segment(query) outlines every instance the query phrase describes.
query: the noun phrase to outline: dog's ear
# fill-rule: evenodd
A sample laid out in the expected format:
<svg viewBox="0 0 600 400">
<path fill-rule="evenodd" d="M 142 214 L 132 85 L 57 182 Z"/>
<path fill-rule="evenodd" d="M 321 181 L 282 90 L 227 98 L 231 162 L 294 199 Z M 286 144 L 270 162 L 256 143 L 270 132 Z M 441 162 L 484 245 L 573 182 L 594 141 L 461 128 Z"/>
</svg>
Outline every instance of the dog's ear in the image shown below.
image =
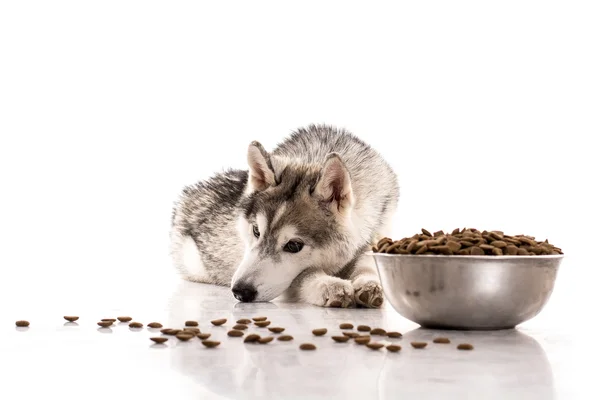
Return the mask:
<svg viewBox="0 0 600 400">
<path fill-rule="evenodd" d="M 322 168 L 320 176 L 315 188 L 315 194 L 320 197 L 323 201 L 329 203 L 332 208 L 339 211 L 350 208 L 354 204 L 354 199 L 351 182 L 351 178 L 349 172 L 341 158 L 337 153 L 332 153 L 328 155 Z"/>
<path fill-rule="evenodd" d="M 250 191 L 260 191 L 264 190 L 270 186 L 275 184 L 275 177 L 269 154 L 265 150 L 259 142 L 254 141 L 249 145 L 247 157 L 249 168 L 249 187 Z"/>
</svg>

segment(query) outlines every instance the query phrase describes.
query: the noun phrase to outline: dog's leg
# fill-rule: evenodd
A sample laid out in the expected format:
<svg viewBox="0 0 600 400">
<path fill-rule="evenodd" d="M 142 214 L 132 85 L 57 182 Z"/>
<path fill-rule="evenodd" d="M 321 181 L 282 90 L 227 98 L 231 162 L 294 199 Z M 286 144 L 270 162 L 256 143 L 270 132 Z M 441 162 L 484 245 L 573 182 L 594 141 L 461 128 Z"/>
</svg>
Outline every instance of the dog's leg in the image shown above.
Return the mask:
<svg viewBox="0 0 600 400">
<path fill-rule="evenodd" d="M 377 272 L 375 263 L 372 257 L 365 254 L 360 257 L 355 264 L 353 269 L 350 273 L 348 278 L 351 282 L 354 289 L 354 295 L 356 303 L 362 306 L 370 308 L 379 308 L 383 303 L 383 292 Z"/>
<path fill-rule="evenodd" d="M 303 301 L 314 305 L 326 307 L 341 307 L 346 308 L 355 306 L 355 298 L 354 291 L 351 281 L 328 275 L 322 269 L 312 268 L 301 273 L 294 281 L 284 295 L 288 299 L 292 301 Z"/>
</svg>

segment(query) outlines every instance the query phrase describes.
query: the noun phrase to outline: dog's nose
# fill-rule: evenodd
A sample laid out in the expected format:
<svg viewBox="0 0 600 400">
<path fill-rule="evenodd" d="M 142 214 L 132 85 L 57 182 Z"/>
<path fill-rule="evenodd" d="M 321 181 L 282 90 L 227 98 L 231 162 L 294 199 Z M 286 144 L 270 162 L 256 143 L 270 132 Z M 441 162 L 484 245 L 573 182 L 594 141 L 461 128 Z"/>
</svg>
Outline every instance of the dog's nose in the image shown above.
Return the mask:
<svg viewBox="0 0 600 400">
<path fill-rule="evenodd" d="M 232 289 L 234 296 L 238 301 L 245 302 L 251 302 L 255 299 L 257 295 L 257 291 L 253 286 L 245 284 L 236 284 Z"/>
</svg>

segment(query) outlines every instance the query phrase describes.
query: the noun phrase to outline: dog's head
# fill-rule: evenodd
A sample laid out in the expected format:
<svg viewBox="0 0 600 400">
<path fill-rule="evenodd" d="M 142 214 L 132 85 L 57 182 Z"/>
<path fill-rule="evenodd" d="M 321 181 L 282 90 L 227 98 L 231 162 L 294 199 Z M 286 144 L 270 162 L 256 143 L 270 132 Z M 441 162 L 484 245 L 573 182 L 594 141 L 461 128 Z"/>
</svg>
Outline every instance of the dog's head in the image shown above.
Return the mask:
<svg viewBox="0 0 600 400">
<path fill-rule="evenodd" d="M 249 146 L 248 155 L 249 173 L 247 189 L 242 202 L 242 214 L 239 219 L 238 230 L 245 243 L 244 257 L 233 277 L 232 288 L 235 297 L 241 301 L 270 301 L 284 292 L 301 272 L 312 267 L 320 267 L 346 258 L 353 235 L 351 221 L 354 199 L 350 174 L 341 158 L 336 153 L 329 154 L 323 163 L 316 165 L 308 165 L 268 154 L 260 143 L 254 142 Z"/>
</svg>

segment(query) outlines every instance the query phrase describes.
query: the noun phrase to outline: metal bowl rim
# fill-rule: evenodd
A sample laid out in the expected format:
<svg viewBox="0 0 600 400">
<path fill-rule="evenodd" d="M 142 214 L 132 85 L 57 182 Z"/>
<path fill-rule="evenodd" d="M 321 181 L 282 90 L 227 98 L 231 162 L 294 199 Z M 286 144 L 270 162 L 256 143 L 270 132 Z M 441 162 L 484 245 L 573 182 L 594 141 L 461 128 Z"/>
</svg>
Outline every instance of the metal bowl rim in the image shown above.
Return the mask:
<svg viewBox="0 0 600 400">
<path fill-rule="evenodd" d="M 401 254 L 377 253 L 369 250 L 366 254 L 376 257 L 389 257 L 412 258 L 421 258 L 454 259 L 458 258 L 462 259 L 491 260 L 501 260 L 505 259 L 516 260 L 528 260 L 551 259 L 559 259 L 564 258 L 565 254 L 553 255 L 538 255 L 534 256 L 528 255 L 527 256 L 521 255 L 504 255 L 500 256 L 480 255 L 427 255 L 405 254 Z"/>
</svg>

